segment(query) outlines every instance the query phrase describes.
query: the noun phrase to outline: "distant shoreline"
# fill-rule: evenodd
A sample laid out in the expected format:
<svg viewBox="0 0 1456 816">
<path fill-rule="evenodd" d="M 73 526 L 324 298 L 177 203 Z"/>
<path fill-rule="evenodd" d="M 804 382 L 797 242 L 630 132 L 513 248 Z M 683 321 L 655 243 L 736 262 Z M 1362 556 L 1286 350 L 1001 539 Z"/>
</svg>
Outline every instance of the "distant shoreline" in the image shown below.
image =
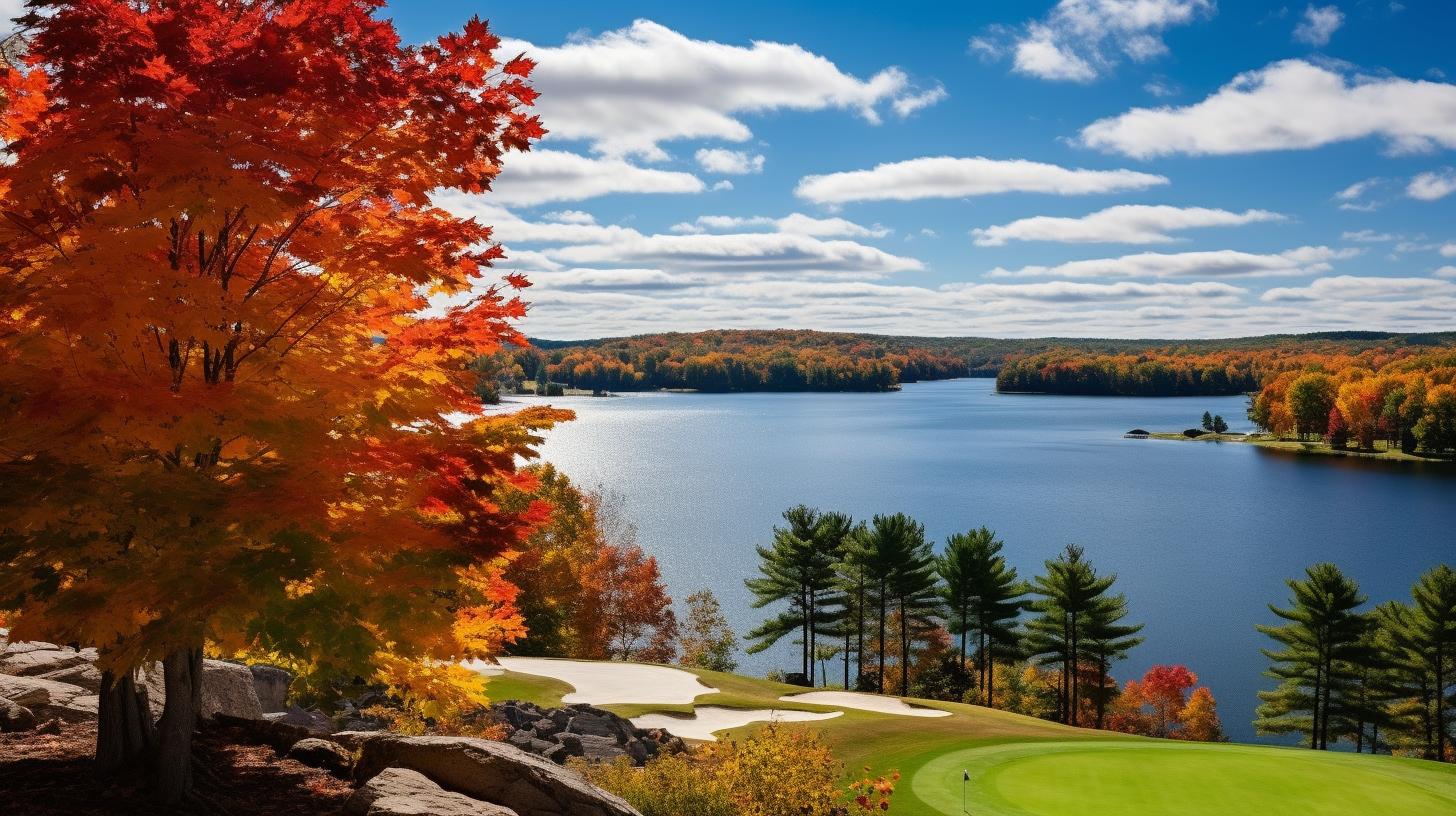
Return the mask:
<svg viewBox="0 0 1456 816">
<path fill-rule="evenodd" d="M 1398 449 L 1382 450 L 1335 449 L 1323 441 L 1305 441 L 1273 437 L 1266 434 L 1228 434 L 1208 433 L 1194 437 L 1185 436 L 1182 432 L 1159 432 L 1136 437 L 1155 440 L 1195 442 L 1224 442 L 1247 445 L 1290 455 L 1302 456 L 1306 455 L 1340 457 L 1370 461 L 1378 461 L 1412 463 L 1427 463 L 1446 466 L 1456 465 L 1456 457 L 1438 457 L 1409 454 Z"/>
</svg>

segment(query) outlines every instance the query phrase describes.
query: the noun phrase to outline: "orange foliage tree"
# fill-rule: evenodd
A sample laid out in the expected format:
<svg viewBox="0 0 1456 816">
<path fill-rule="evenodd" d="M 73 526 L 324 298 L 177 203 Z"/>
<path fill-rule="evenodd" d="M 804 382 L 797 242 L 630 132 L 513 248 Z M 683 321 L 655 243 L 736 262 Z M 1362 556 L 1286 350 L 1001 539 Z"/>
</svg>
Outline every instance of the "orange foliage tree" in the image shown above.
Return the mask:
<svg viewBox="0 0 1456 816">
<path fill-rule="evenodd" d="M 1141 680 L 1128 681 L 1115 703 L 1108 725 L 1108 729 L 1149 736 L 1214 742 L 1223 738 L 1213 694 L 1205 687 L 1197 687 L 1198 677 L 1183 665 L 1158 665 L 1148 670 Z"/>
<path fill-rule="evenodd" d="M 104 674 L 98 756 L 107 767 L 150 758 L 162 800 L 177 801 L 190 792 L 190 751 L 204 646 L 291 654 L 338 671 L 370 671 L 378 654 L 450 660 L 484 651 L 512 633 L 512 611 L 492 567 L 547 513 L 541 503 L 506 513 L 493 498 L 505 488 L 529 486 L 514 464 L 538 442 L 535 432 L 569 415 L 547 409 L 483 418 L 468 361 L 525 340 L 512 325 L 526 307 L 510 290 L 528 282 L 509 275 L 505 285 L 479 286 L 484 268 L 501 255 L 487 227 L 430 206 L 428 190 L 487 191 L 508 150 L 525 150 L 544 130 L 530 113 L 529 59 L 496 60 L 497 38 L 478 20 L 428 46 L 403 47 L 391 22 L 374 17 L 382 0 L 56 0 L 26 20 L 27 54 L 0 74 L 0 135 L 10 160 L 0 166 L 0 480 L 0 605 L 14 609 L 14 637 L 98 645 Z M 162 660 L 167 706 L 155 730 L 134 684 L 133 670 Z M 449 298 L 456 305 L 425 315 L 431 297 Z"/>
</svg>

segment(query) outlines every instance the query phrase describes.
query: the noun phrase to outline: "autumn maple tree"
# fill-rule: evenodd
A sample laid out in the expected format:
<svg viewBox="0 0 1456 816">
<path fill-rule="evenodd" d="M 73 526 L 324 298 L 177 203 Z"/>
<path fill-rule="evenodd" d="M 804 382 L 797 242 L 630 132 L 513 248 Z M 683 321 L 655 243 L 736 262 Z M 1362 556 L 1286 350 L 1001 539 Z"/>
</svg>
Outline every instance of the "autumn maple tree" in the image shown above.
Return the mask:
<svg viewBox="0 0 1456 816">
<path fill-rule="evenodd" d="M 513 324 L 525 311 L 517 275 L 489 285 L 485 268 L 501 255 L 487 227 L 431 206 L 430 190 L 487 191 L 510 150 L 523 150 L 544 133 L 530 107 L 529 59 L 497 60 L 498 40 L 479 19 L 427 46 L 405 47 L 375 0 L 31 0 L 23 50 L 0 75 L 0 318 L 0 607 L 12 610 L 13 638 L 97 645 L 104 673 L 97 757 L 106 768 L 148 761 L 164 801 L 187 797 L 203 648 L 286 654 L 327 672 L 379 671 L 381 654 L 401 660 L 450 660 L 482 654 L 518 628 L 501 561 L 548 511 L 541 501 L 506 511 L 493 498 L 502 490 L 530 489 L 515 463 L 539 441 L 534 433 L 567 415 L 546 409 L 482 417 L 470 360 L 525 341 Z M 154 728 L 134 672 L 160 659 L 165 670 L 166 710 Z"/>
</svg>

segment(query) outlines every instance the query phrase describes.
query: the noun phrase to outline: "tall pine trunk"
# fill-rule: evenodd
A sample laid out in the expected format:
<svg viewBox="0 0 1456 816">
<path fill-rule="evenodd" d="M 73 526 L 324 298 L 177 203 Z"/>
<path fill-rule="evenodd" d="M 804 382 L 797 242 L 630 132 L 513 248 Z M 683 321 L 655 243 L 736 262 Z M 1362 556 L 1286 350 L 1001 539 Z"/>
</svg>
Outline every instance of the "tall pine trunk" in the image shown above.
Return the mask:
<svg viewBox="0 0 1456 816">
<path fill-rule="evenodd" d="M 156 733 L 145 688 L 137 685 L 134 671 L 125 671 L 119 674 L 106 670 L 102 675 L 98 709 L 98 729 L 95 758 L 98 770 L 104 774 L 113 774 L 138 765 L 148 760 L 156 745 Z"/>
<path fill-rule="evenodd" d="M 199 713 L 203 655 L 200 647 L 178 649 L 168 654 L 163 662 L 166 697 L 166 704 L 158 725 L 158 742 L 155 773 L 157 796 L 162 803 L 172 805 L 180 803 L 191 794 L 193 785 L 192 762 L 192 740 Z"/>
<path fill-rule="evenodd" d="M 908 615 L 903 597 L 900 603 L 901 623 L 901 696 L 909 696 L 909 676 L 910 666 L 909 661 L 910 653 L 909 646 Z"/>
<path fill-rule="evenodd" d="M 884 581 L 880 581 L 879 599 L 879 638 L 878 661 L 877 693 L 884 694 L 885 653 L 887 630 L 887 589 Z"/>
</svg>

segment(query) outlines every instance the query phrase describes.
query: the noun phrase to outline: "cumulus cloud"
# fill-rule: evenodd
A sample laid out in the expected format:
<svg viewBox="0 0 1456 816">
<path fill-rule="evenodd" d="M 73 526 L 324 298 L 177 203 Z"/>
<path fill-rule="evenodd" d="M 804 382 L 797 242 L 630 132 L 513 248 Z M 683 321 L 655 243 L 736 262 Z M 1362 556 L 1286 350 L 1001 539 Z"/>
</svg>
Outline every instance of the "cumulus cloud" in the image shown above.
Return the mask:
<svg viewBox="0 0 1456 816">
<path fill-rule="evenodd" d="M 800 198 L 820 204 L 839 204 L 853 201 L 890 200 L 904 201 L 931 198 L 953 198 L 1011 192 L 1030 192 L 1077 195 L 1137 190 L 1169 183 L 1166 177 L 1124 169 L 1108 170 L 1069 169 L 1058 165 L 1022 160 L 998 160 L 981 157 L 963 158 L 941 156 L 920 158 L 878 165 L 872 169 L 806 176 L 797 185 L 795 193 Z"/>
<path fill-rule="evenodd" d="M 1456 257 L 1456 243 L 1446 243 L 1440 247 L 1439 252 L 1444 257 Z"/>
<path fill-rule="evenodd" d="M 701 168 L 706 172 L 722 174 L 746 174 L 762 172 L 766 158 L 762 154 L 752 155 L 746 152 L 719 148 L 711 149 L 696 150 L 695 159 Z"/>
<path fill-rule="evenodd" d="M 1320 278 L 1303 287 L 1283 287 L 1270 289 L 1263 293 L 1260 299 L 1266 302 L 1293 301 L 1366 301 L 1396 298 L 1456 296 L 1456 283 L 1428 278 L 1408 277 L 1354 276 L 1345 275 Z"/>
<path fill-rule="evenodd" d="M 995 26 L 970 41 L 969 50 L 987 59 L 1001 59 L 1010 56 L 1014 72 L 1047 80 L 1090 82 L 1112 70 L 1124 58 L 1140 63 L 1166 54 L 1168 49 L 1161 36 L 1165 30 L 1212 16 L 1216 9 L 1214 0 L 1062 0 L 1046 16 L 1017 27 Z"/>
<path fill-rule="evenodd" d="M 1296 26 L 1293 32 L 1293 39 L 1317 47 L 1326 45 L 1335 31 L 1344 24 L 1344 14 L 1334 5 L 1318 7 L 1311 5 L 1306 8 L 1301 20 Z"/>
<path fill-rule="evenodd" d="M 918 259 L 894 255 L 870 246 L 847 240 L 824 240 L 804 234 L 774 232 L 766 233 L 664 235 L 629 235 L 607 243 L 568 246 L 547 251 L 547 255 L 558 262 L 588 266 L 602 265 L 661 268 L 671 271 L 810 273 L 852 273 L 871 277 L 924 268 Z"/>
<path fill-rule="evenodd" d="M 683 222 L 673 226 L 670 231 L 680 234 L 700 234 L 708 232 L 761 228 L 771 228 L 781 232 L 821 237 L 885 237 L 892 231 L 878 224 L 868 227 L 839 217 L 819 218 L 799 213 L 792 213 L 782 218 L 773 218 L 765 216 L 733 216 L 711 215 L 700 216 L 691 222 Z"/>
<path fill-rule="evenodd" d="M 1456 191 L 1456 171 L 1451 168 L 1445 168 L 1439 171 L 1425 172 L 1413 177 L 1407 187 L 1407 193 L 1410 197 L 1424 201 L 1432 201 L 1440 199 Z"/>
<path fill-rule="evenodd" d="M 494 185 L 492 200 L 502 205 L 527 206 L 551 202 L 577 201 L 614 193 L 697 193 L 706 189 L 703 181 L 691 173 L 640 167 L 621 159 L 588 157 L 566 151 L 538 150 L 510 155 Z"/>
<path fill-rule="evenodd" d="M 1369 229 L 1342 232 L 1341 240 L 1369 243 L 1387 242 L 1400 240 L 1402 236 L 1385 232 L 1379 232 Z"/>
<path fill-rule="evenodd" d="M 1220 282 L 1168 283 L 1121 282 L 1113 283 L 1091 283 L 1067 281 L 1050 281 L 1045 283 L 1022 284 L 960 284 L 943 287 L 946 291 L 954 291 L 976 296 L 997 299 L 1018 299 L 1060 303 L 1102 301 L 1123 301 L 1158 298 L 1230 299 L 1247 293 L 1246 289 Z"/>
<path fill-rule="evenodd" d="M 1284 220 L 1284 216 L 1275 212 L 1251 209 L 1240 213 L 1217 209 L 1160 205 L 1118 205 L 1077 218 L 1040 216 L 1021 219 L 1002 225 L 973 229 L 975 244 L 982 246 L 1002 246 L 1013 241 L 1045 241 L 1065 243 L 1115 243 L 1138 244 L 1167 243 L 1177 240 L 1170 232 L 1201 227 L 1235 226 L 1253 223 Z"/>
<path fill-rule="evenodd" d="M 887 67 L 865 79 L 843 72 L 830 60 L 794 44 L 759 41 L 743 46 L 694 39 L 649 20 L 637 20 L 626 28 L 571 40 L 559 46 L 541 46 L 517 40 L 502 44 L 507 52 L 523 51 L 540 63 L 531 78 L 542 94 L 535 107 L 552 132 L 548 138 L 588 141 L 596 152 L 615 157 L 634 155 L 658 161 L 667 157 L 660 143 L 677 139 L 710 138 L 739 143 L 752 137 L 742 115 L 775 111 L 839 109 L 853 112 L 868 122 L 879 123 L 882 108 L 923 95 L 901 68 Z"/>
<path fill-rule="evenodd" d="M 892 108 L 898 117 L 905 118 L 920 110 L 934 105 L 948 97 L 948 93 L 941 84 L 938 83 L 934 86 L 921 92 L 901 96 L 893 100 Z"/>
<path fill-rule="evenodd" d="M 1456 86 L 1445 83 L 1389 77 L 1347 76 L 1332 68 L 1300 60 L 1286 60 L 1240 75 L 1203 101 L 1184 107 L 1137 108 L 1090 124 L 1079 133 L 1083 145 L 1140 158 L 1177 154 L 1198 155 L 1235 154 L 1274 150 L 1302 149 L 1375 136 L 1384 137 L 1394 152 L 1414 152 L 1437 147 L 1456 148 Z"/>
<path fill-rule="evenodd" d="M 1051 266 L 1032 265 L 1012 270 L 998 267 L 986 274 L 993 278 L 1053 277 L 1064 278 L 1187 278 L 1198 277 L 1225 278 L 1310 275 L 1323 273 L 1331 268 L 1330 261 L 1353 257 L 1359 250 L 1309 246 L 1274 254 L 1260 254 L 1229 250 L 1165 253 L 1146 252 L 1112 258 L 1079 260 Z"/>
</svg>

